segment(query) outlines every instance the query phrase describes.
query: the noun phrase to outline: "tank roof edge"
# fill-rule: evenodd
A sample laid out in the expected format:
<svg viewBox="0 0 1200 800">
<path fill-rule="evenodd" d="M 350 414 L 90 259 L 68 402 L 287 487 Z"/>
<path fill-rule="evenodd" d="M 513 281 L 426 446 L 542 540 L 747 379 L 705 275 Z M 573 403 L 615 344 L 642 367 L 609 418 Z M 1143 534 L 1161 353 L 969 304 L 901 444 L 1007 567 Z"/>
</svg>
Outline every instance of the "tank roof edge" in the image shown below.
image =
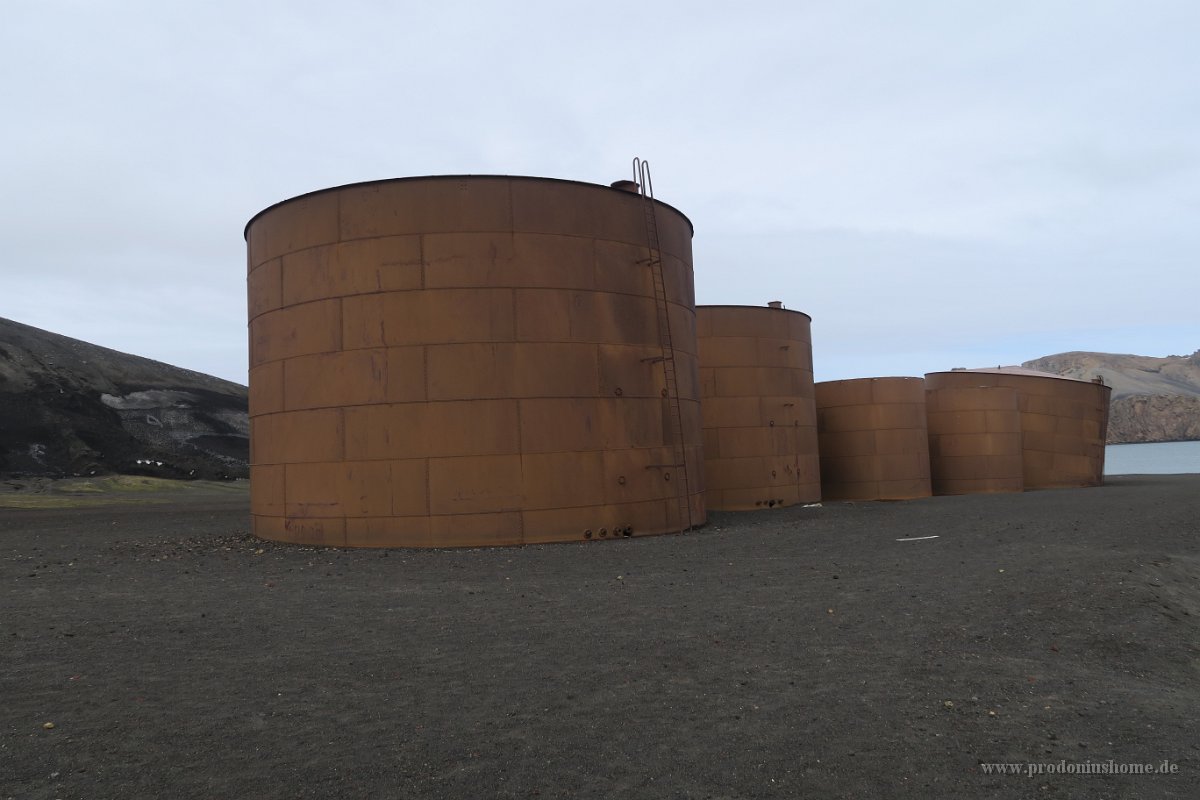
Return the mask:
<svg viewBox="0 0 1200 800">
<path fill-rule="evenodd" d="M 768 306 L 742 305 L 736 304 L 696 304 L 695 307 L 698 313 L 700 309 L 707 308 L 753 309 L 767 311 L 781 311 L 787 313 L 791 313 L 798 314 L 805 317 L 811 322 L 813 318 L 808 314 L 799 310 L 784 308 L 772 308 Z"/>
<path fill-rule="evenodd" d="M 984 368 L 972 368 L 968 369 L 941 370 L 925 373 L 925 377 L 933 375 L 969 375 L 973 374 L 996 375 L 1037 379 L 1049 379 L 1103 386 L 1111 390 L 1112 387 L 1104 383 L 1100 383 L 1095 380 L 1075 378 L 1058 374 L 1031 370 Z"/>
<path fill-rule="evenodd" d="M 422 180 L 457 180 L 477 178 L 540 181 L 573 184 L 615 192 L 625 195 L 630 192 L 607 185 L 578 180 L 535 176 L 491 174 L 444 174 L 395 177 L 353 182 L 318 189 L 283 199 L 260 210 L 249 219 L 243 229 L 243 238 L 248 240 L 248 232 L 250 227 L 258 218 L 279 207 L 291 202 L 345 189 L 383 184 Z M 695 231 L 694 225 L 688 216 L 671 204 L 655 199 L 655 202 L 675 212 L 686 221 L 694 237 Z"/>
<path fill-rule="evenodd" d="M 873 376 L 869 377 L 838 379 L 827 380 L 816 382 L 821 384 L 840 383 L 844 383 L 860 381 L 885 380 L 924 380 L 924 377 L 918 376 Z"/>
</svg>

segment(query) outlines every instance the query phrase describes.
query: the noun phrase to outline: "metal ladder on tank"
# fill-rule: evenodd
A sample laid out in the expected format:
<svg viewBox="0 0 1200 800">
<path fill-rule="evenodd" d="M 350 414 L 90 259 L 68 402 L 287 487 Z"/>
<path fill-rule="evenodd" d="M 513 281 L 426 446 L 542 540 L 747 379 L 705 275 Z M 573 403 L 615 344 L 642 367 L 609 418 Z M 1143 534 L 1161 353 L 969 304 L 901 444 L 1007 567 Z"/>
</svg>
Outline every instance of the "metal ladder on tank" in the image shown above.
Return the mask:
<svg viewBox="0 0 1200 800">
<path fill-rule="evenodd" d="M 637 157 L 633 159 L 633 180 L 638 186 L 642 200 L 649 255 L 643 262 L 650 267 L 656 308 L 657 326 L 661 356 L 663 368 L 666 394 L 672 431 L 674 468 L 681 479 L 676 482 L 677 515 L 681 530 L 686 531 L 692 527 L 687 461 L 677 377 L 677 369 L 671 329 L 653 187 L 649 162 Z"/>
</svg>

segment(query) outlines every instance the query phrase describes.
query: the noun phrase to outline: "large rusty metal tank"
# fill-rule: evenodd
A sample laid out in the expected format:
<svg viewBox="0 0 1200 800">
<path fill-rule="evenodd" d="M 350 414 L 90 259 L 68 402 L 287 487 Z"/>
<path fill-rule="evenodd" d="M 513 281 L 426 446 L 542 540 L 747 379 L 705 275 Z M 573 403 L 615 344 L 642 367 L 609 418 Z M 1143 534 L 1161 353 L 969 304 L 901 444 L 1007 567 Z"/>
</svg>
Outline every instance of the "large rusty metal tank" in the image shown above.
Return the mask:
<svg viewBox="0 0 1200 800">
<path fill-rule="evenodd" d="M 765 307 L 735 306 L 698 306 L 697 317 L 707 508 L 723 510 L 750 510 L 818 501 L 821 491 L 810 330 L 811 318 L 805 314 L 784 309 L 779 302 Z"/>
<path fill-rule="evenodd" d="M 690 222 L 678 210 L 633 192 L 571 181 L 503 176 L 441 176 L 353 184 L 292 198 L 263 211 L 248 222 L 252 517 L 256 536 L 322 545 L 451 547 L 597 539 L 680 531 L 705 521 Z"/>
<path fill-rule="evenodd" d="M 822 382 L 814 385 L 819 437 L 822 497 L 831 500 L 899 500 L 931 496 L 931 491 L 924 380 L 913 377 L 881 377 Z"/>
<path fill-rule="evenodd" d="M 954 386 L 926 391 L 926 398 L 932 490 L 935 495 L 949 495 L 979 493 L 1019 492 L 1024 489 L 1021 427 L 1017 390 L 1007 387 Z"/>
<path fill-rule="evenodd" d="M 999 368 L 929 373 L 925 377 L 929 389 L 985 387 L 1005 387 L 1015 390 L 1020 416 L 1024 489 L 1094 486 L 1102 483 L 1111 388 L 1099 383 L 1087 382 L 1021 368 Z"/>
</svg>

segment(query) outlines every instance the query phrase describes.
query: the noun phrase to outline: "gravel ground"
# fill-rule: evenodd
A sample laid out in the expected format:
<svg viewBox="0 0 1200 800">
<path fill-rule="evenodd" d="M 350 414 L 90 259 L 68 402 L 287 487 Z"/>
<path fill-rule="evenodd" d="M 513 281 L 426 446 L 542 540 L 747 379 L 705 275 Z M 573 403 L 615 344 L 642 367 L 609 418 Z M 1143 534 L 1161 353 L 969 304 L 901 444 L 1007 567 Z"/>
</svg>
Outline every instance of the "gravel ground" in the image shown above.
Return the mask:
<svg viewBox="0 0 1200 800">
<path fill-rule="evenodd" d="M 706 529 L 680 536 L 511 549 L 351 551 L 275 545 L 248 536 L 245 492 L 199 492 L 76 508 L 0 509 L 0 798 L 558 797 L 1193 798 L 1200 773 L 1200 476 L 1113 477 L 1105 488 L 883 503 L 841 503 L 746 514 L 713 514 Z M 1175 774 L 1025 774 L 1027 763 L 1078 768 L 1111 760 L 1117 765 L 1170 762 Z M 1020 764 L 1021 775 L 987 774 L 990 762 Z"/>
</svg>

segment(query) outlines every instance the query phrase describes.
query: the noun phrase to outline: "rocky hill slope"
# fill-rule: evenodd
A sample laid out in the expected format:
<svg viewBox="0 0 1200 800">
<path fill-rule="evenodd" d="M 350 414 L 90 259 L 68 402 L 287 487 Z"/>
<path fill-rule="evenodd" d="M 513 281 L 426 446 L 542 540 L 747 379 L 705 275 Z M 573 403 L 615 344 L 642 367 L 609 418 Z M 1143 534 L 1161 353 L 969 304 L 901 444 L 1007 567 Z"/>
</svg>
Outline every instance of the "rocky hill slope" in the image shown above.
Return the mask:
<svg viewBox="0 0 1200 800">
<path fill-rule="evenodd" d="M 1189 356 L 1168 356 L 1163 358 L 1088 352 L 1072 352 L 1053 355 L 1025 362 L 1024 367 L 1085 380 L 1101 377 L 1113 389 L 1108 441 L 1112 443 L 1200 440 L 1200 349 Z"/>
<path fill-rule="evenodd" d="M 86 475 L 118 472 L 176 477 L 218 478 L 246 476 L 248 458 L 247 389 L 235 383 L 98 346 L 0 318 L 0 475 Z"/>
</svg>

